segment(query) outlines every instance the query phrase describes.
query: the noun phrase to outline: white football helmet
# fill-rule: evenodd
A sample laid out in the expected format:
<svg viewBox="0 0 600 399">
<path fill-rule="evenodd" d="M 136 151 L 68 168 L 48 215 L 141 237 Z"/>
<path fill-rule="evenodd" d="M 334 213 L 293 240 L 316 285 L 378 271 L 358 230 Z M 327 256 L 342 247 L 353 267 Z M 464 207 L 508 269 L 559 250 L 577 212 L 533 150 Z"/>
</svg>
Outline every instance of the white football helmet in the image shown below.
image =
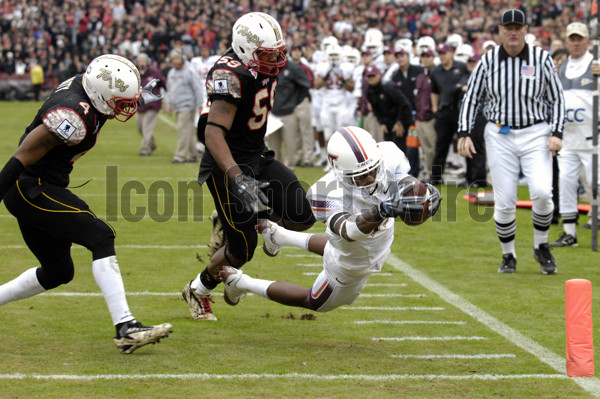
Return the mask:
<svg viewBox="0 0 600 399">
<path fill-rule="evenodd" d="M 348 62 L 354 65 L 355 67 L 359 65 L 361 60 L 360 54 L 359 50 L 348 45 L 343 45 L 342 50 L 343 61 Z"/>
<path fill-rule="evenodd" d="M 235 23 L 232 30 L 232 47 L 235 53 L 244 64 L 260 73 L 272 76 L 276 75 L 287 65 L 286 51 L 287 45 L 282 33 L 280 25 L 274 18 L 267 14 L 259 12 L 251 12 L 240 17 Z"/>
<path fill-rule="evenodd" d="M 428 50 L 435 52 L 436 46 L 435 40 L 430 36 L 422 36 L 417 40 L 416 49 L 417 47 L 417 52 L 419 56 L 421 55 L 423 51 Z"/>
<path fill-rule="evenodd" d="M 379 29 L 373 28 L 369 28 L 366 32 L 364 41 L 361 47 L 362 51 L 370 51 L 375 58 L 376 58 L 383 53 L 384 46 L 383 39 L 383 33 Z"/>
<path fill-rule="evenodd" d="M 334 45 L 338 45 L 338 39 L 334 36 L 328 36 L 323 39 L 323 40 L 320 45 L 320 48 L 322 52 L 326 53 L 328 47 Z"/>
<path fill-rule="evenodd" d="M 334 44 L 330 46 L 329 45 L 326 51 L 326 57 L 328 62 L 332 67 L 336 67 L 340 65 L 341 64 L 342 54 L 342 49 L 339 45 L 335 44 Z"/>
<path fill-rule="evenodd" d="M 459 48 L 464 42 L 462 36 L 459 34 L 456 33 L 449 35 L 446 40 L 446 43 L 453 47 L 455 50 Z"/>
<path fill-rule="evenodd" d="M 474 51 L 472 46 L 468 44 L 461 44 L 456 51 L 454 58 L 456 60 L 465 63 L 467 63 L 468 59 L 474 54 Z"/>
<path fill-rule="evenodd" d="M 329 141 L 327 148 L 329 161 L 338 180 L 345 186 L 349 188 L 359 188 L 371 194 L 376 190 L 378 183 L 385 186 L 383 162 L 379 147 L 369 132 L 361 128 L 353 126 L 349 126 L 338 129 L 334 132 Z M 372 183 L 365 185 L 359 184 L 362 177 L 372 173 L 376 174 L 375 178 Z"/>
<path fill-rule="evenodd" d="M 94 107 L 102 114 L 112 116 L 119 121 L 124 122 L 131 118 L 135 114 L 137 110 L 138 101 L 141 95 L 141 81 L 138 69 L 127 59 L 117 55 L 107 54 L 95 58 L 88 66 L 86 71 L 83 75 L 82 82 L 85 91 Z"/>
<path fill-rule="evenodd" d="M 413 46 L 413 43 L 411 39 L 407 38 L 401 38 L 396 41 L 394 45 L 394 49 L 396 52 L 400 50 L 404 50 L 407 54 L 411 55 L 413 54 L 412 50 Z"/>
</svg>

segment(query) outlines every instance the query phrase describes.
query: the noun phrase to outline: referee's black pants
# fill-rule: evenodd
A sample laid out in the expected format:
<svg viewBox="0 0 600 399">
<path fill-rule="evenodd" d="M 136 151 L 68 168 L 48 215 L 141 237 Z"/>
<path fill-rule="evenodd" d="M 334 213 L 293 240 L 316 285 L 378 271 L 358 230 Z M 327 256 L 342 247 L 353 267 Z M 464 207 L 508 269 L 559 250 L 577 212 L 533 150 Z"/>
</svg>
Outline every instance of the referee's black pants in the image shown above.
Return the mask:
<svg viewBox="0 0 600 399">
<path fill-rule="evenodd" d="M 434 129 L 437 137 L 432 165 L 431 180 L 436 183 L 441 183 L 447 156 L 457 130 L 458 118 L 458 109 L 455 107 L 446 107 L 439 110 L 435 115 Z"/>
<path fill-rule="evenodd" d="M 72 243 L 82 245 L 92 252 L 94 260 L 115 255 L 114 240 L 116 235 L 114 229 L 106 222 L 96 217 L 87 204 L 69 190 L 40 180 L 39 178 L 22 176 L 4 197 L 5 206 L 17 219 L 24 241 L 41 264 L 36 273 L 39 283 L 44 289 L 48 290 L 71 281 L 74 275 L 74 266 L 70 251 Z"/>
</svg>

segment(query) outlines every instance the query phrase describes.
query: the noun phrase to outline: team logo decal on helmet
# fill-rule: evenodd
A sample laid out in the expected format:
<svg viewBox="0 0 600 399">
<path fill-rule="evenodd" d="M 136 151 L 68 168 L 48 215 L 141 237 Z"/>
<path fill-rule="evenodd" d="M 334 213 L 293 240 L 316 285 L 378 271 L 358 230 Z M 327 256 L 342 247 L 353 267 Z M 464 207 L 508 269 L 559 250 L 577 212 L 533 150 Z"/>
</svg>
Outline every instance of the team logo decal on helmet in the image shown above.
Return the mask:
<svg viewBox="0 0 600 399">
<path fill-rule="evenodd" d="M 232 48 L 240 60 L 248 67 L 260 73 L 272 76 L 276 75 L 287 65 L 286 51 L 287 45 L 283 37 L 280 25 L 274 18 L 267 14 L 259 12 L 253 12 L 244 15 L 237 20 L 233 27 L 233 33 Z"/>
</svg>

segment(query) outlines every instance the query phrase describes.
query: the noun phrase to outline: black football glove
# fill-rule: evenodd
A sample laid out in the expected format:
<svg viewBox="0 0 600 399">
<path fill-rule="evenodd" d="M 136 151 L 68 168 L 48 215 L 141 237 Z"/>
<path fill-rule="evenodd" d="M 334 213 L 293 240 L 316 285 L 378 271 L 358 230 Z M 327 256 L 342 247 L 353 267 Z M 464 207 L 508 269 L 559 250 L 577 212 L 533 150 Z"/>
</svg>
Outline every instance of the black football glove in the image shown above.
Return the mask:
<svg viewBox="0 0 600 399">
<path fill-rule="evenodd" d="M 244 175 L 237 175 L 231 188 L 233 192 L 243 203 L 246 211 L 256 213 L 263 210 L 269 209 L 268 204 L 268 198 L 261 190 L 269 186 L 269 182 L 263 181 L 259 181 Z"/>
<path fill-rule="evenodd" d="M 420 216 L 424 210 L 425 196 L 407 195 L 413 189 L 416 184 L 415 181 L 404 185 L 400 185 L 390 190 L 393 190 L 392 195 L 379 204 L 379 210 L 381 215 L 385 217 L 401 217 L 403 218 L 410 215 Z"/>
<path fill-rule="evenodd" d="M 139 100 L 139 105 L 142 106 L 154 102 L 160 101 L 164 98 L 162 94 L 156 95 L 152 93 L 153 90 L 159 82 L 159 79 L 154 79 L 143 87 L 141 96 Z"/>
<path fill-rule="evenodd" d="M 426 183 L 426 187 L 427 187 L 430 193 L 430 195 L 428 199 L 430 203 L 429 210 L 429 216 L 427 217 L 431 217 L 435 215 L 438 210 L 441 203 L 442 199 L 441 195 L 438 189 L 434 186 L 428 183 Z"/>
</svg>

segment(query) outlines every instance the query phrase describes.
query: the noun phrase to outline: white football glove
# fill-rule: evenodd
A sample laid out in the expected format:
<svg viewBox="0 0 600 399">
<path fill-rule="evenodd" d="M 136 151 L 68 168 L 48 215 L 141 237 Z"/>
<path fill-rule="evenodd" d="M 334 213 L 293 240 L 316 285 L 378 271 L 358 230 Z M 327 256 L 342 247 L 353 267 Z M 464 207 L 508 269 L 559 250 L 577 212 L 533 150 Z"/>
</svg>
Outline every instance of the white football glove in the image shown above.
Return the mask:
<svg viewBox="0 0 600 399">
<path fill-rule="evenodd" d="M 143 87 L 141 96 L 139 100 L 139 105 L 142 106 L 154 102 L 161 101 L 163 98 L 163 94 L 155 95 L 157 94 L 152 93 L 153 90 L 159 82 L 159 79 L 154 79 Z"/>
</svg>

